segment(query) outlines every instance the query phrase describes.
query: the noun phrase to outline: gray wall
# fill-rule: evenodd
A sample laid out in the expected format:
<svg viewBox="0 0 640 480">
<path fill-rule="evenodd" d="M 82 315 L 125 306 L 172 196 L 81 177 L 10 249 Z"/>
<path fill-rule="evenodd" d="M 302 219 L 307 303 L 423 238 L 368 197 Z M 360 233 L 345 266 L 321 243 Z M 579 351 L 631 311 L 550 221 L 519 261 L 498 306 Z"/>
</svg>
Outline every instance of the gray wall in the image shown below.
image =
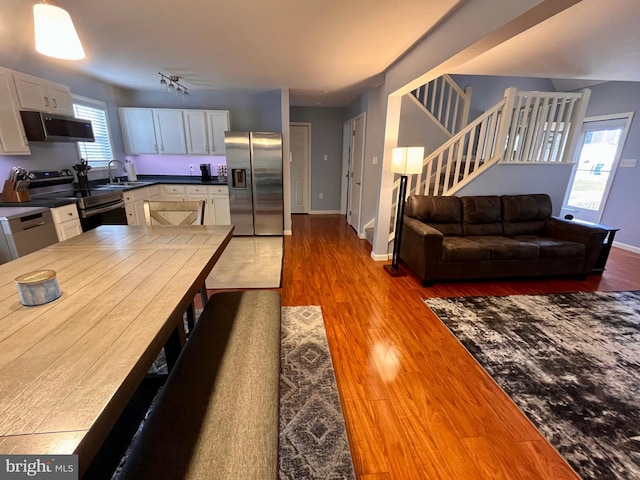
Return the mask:
<svg viewBox="0 0 640 480">
<path fill-rule="evenodd" d="M 619 168 L 615 174 L 610 193 L 601 219 L 601 223 L 621 228 L 615 238 L 618 242 L 635 247 L 640 249 L 640 225 L 637 220 L 640 216 L 640 163 L 633 168 Z M 608 82 L 603 84 L 589 87 L 592 92 L 586 115 L 587 117 L 628 112 L 635 112 L 621 157 L 623 159 L 640 159 L 640 82 Z"/>
<path fill-rule="evenodd" d="M 409 95 L 404 95 L 402 99 L 402 106 L 398 136 L 398 146 L 424 146 L 425 157 L 442 145 L 450 138 L 432 119 L 425 114 L 423 109 L 412 100 Z"/>
<path fill-rule="evenodd" d="M 310 167 L 311 211 L 324 211 L 339 212 L 340 206 L 340 188 L 342 157 L 342 132 L 344 113 L 344 108 L 298 107 L 290 107 L 290 122 L 311 122 L 311 152 Z M 319 193 L 323 193 L 323 199 L 319 198 Z M 327 159 L 323 160 L 326 154 Z"/>
</svg>

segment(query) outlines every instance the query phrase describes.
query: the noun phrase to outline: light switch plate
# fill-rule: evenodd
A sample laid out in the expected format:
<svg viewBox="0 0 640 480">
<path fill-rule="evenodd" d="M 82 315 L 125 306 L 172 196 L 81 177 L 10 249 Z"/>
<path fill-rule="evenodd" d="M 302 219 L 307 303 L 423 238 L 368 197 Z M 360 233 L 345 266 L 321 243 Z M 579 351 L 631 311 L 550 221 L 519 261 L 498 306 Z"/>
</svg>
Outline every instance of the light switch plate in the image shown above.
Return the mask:
<svg viewBox="0 0 640 480">
<path fill-rule="evenodd" d="M 631 168 L 636 167 L 637 161 L 637 159 L 621 159 L 619 166 L 619 167 L 626 168 Z"/>
<path fill-rule="evenodd" d="M 378 158 L 377 156 L 373 156 L 372 159 L 372 163 L 373 165 L 377 165 L 378 163 Z"/>
</svg>

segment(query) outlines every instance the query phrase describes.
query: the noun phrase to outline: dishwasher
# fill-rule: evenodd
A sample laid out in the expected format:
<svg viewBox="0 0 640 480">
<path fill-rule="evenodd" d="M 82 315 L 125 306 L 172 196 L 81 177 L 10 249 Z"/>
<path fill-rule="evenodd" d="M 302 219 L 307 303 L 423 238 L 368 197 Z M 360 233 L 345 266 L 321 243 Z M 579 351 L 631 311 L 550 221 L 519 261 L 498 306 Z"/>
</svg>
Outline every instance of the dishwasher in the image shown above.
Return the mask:
<svg viewBox="0 0 640 480">
<path fill-rule="evenodd" d="M 0 264 L 4 263 L 58 242 L 55 226 L 49 209 L 45 207 L 8 207 L 0 209 L 0 223 L 3 231 L 0 237 Z"/>
</svg>

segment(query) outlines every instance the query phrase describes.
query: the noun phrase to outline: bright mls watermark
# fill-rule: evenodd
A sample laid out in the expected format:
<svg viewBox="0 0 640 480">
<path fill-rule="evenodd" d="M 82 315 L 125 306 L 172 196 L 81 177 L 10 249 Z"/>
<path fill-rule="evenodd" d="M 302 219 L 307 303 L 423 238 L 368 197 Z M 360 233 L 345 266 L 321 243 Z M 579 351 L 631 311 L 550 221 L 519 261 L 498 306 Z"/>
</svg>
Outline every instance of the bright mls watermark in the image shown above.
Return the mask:
<svg viewBox="0 0 640 480">
<path fill-rule="evenodd" d="M 78 480 L 79 476 L 78 469 L 78 455 L 0 455 L 0 480 L 46 479 L 47 480 Z"/>
</svg>

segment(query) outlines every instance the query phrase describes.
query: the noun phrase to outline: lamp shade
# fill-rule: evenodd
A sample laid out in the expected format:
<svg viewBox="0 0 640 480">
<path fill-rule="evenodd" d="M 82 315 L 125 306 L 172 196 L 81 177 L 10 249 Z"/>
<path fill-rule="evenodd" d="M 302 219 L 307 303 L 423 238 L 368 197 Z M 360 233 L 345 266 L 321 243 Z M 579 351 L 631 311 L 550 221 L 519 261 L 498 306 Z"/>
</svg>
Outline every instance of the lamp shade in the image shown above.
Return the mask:
<svg viewBox="0 0 640 480">
<path fill-rule="evenodd" d="M 391 168 L 392 172 L 399 173 L 405 175 L 421 173 L 423 168 L 424 147 L 398 147 L 392 149 L 392 161 Z"/>
<path fill-rule="evenodd" d="M 73 24 L 71 17 L 64 9 L 50 4 L 41 3 L 33 6 L 35 39 L 36 50 L 43 55 L 66 60 L 77 60 L 85 58 L 85 54 L 82 46 Z"/>
</svg>

